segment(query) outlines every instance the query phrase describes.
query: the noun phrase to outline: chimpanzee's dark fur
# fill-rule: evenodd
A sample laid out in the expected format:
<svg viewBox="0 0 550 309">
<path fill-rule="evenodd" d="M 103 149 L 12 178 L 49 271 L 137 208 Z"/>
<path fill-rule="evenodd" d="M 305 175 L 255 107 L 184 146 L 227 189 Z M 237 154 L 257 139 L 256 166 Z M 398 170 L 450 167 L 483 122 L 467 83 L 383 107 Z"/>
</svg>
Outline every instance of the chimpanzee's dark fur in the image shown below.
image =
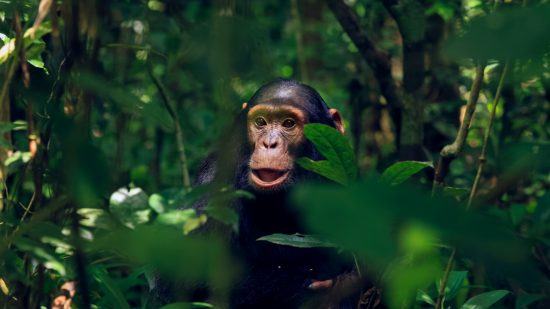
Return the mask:
<svg viewBox="0 0 550 309">
<path fill-rule="evenodd" d="M 293 308 L 314 304 L 315 299 L 321 299 L 327 291 L 311 291 L 307 288 L 313 279 L 320 280 L 333 279 L 340 275 L 354 271 L 352 265 L 349 261 L 342 262 L 342 257 L 332 249 L 304 249 L 278 245 L 256 240 L 260 237 L 275 233 L 307 233 L 300 220 L 295 205 L 291 205 L 288 199 L 288 187 L 280 191 L 268 193 L 256 192 L 248 183 L 248 161 L 252 152 L 246 137 L 247 124 L 246 117 L 248 110 L 258 104 L 289 104 L 304 111 L 310 123 L 321 123 L 335 127 L 326 104 L 317 92 L 312 88 L 294 81 L 279 79 L 262 86 L 252 97 L 237 119 L 235 131 L 238 138 L 227 143 L 240 143 L 238 147 L 231 145 L 235 151 L 235 155 L 224 156 L 221 152 L 214 158 L 210 158 L 202 167 L 197 180 L 199 184 L 209 183 L 218 179 L 222 164 L 228 165 L 227 161 L 235 168 L 225 174 L 234 175 L 235 188 L 250 191 L 257 197 L 252 200 L 243 199 L 236 202 L 235 208 L 239 215 L 238 235 L 232 237 L 232 249 L 245 266 L 244 273 L 235 283 L 231 296 L 231 308 L 249 307 L 256 308 Z M 296 166 L 290 183 L 306 180 L 321 180 L 318 176 Z M 323 159 L 310 143 L 306 142 L 300 155 L 316 160 Z M 344 301 L 339 303 L 339 307 L 357 307 L 357 302 Z M 206 203 L 200 203 L 195 206 L 199 211 Z"/>
</svg>

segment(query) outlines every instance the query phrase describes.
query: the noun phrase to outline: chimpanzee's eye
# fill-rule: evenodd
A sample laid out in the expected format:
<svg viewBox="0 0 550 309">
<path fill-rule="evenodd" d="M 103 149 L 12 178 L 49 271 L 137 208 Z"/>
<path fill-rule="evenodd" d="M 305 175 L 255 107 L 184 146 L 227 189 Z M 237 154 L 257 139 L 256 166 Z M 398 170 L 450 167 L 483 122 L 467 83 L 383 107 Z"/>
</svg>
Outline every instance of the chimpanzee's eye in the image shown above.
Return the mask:
<svg viewBox="0 0 550 309">
<path fill-rule="evenodd" d="M 294 119 L 288 118 L 289 119 L 285 119 L 282 124 L 284 128 L 290 128 L 294 127 L 296 123 Z"/>
<path fill-rule="evenodd" d="M 267 124 L 266 120 L 262 117 L 257 117 L 254 121 L 256 126 L 261 127 L 266 126 L 264 125 L 268 125 Z"/>
</svg>

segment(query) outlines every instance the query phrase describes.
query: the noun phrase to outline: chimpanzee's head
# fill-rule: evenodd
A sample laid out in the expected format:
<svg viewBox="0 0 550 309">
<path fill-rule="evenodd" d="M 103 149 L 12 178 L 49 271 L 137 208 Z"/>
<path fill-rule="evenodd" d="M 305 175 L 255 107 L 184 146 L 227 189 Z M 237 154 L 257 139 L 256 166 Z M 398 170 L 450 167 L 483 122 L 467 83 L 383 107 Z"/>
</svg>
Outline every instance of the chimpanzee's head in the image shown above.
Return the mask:
<svg viewBox="0 0 550 309">
<path fill-rule="evenodd" d="M 340 114 L 337 109 L 330 109 L 323 100 L 316 90 L 311 87 L 292 80 L 278 79 L 262 86 L 247 103 L 243 104 L 243 109 L 247 116 L 247 133 L 250 149 L 250 158 L 248 164 L 248 184 L 258 192 L 275 192 L 285 188 L 296 178 L 298 173 L 294 162 L 298 157 L 307 156 L 313 159 L 320 159 L 312 146 L 306 139 L 303 133 L 304 125 L 310 123 L 320 123 L 334 127 L 343 133 L 344 130 Z"/>
</svg>

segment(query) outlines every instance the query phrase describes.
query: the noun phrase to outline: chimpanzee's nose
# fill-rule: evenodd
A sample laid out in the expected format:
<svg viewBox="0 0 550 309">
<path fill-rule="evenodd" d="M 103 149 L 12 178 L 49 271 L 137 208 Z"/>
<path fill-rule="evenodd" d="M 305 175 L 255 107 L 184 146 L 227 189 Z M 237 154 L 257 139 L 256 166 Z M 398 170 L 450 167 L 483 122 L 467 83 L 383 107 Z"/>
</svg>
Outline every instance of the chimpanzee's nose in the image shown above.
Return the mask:
<svg viewBox="0 0 550 309">
<path fill-rule="evenodd" d="M 263 144 L 264 148 L 269 149 L 273 149 L 277 148 L 279 141 L 278 143 L 278 138 L 269 137 L 264 139 Z"/>
</svg>

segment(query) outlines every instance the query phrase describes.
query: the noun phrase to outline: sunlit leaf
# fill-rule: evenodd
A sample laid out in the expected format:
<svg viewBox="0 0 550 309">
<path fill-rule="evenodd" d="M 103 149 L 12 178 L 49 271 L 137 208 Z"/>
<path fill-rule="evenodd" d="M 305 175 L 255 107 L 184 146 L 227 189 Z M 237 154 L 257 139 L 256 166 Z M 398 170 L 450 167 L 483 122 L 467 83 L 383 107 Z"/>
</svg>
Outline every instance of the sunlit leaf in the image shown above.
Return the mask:
<svg viewBox="0 0 550 309">
<path fill-rule="evenodd" d="M 431 305 L 435 307 L 435 303 L 433 299 L 427 293 L 422 290 L 418 290 L 416 298 L 417 301 L 421 301 Z"/>
<path fill-rule="evenodd" d="M 161 214 L 156 218 L 155 222 L 162 224 L 169 225 L 173 225 L 177 226 L 182 225 L 188 220 L 192 218 L 196 217 L 196 213 L 194 209 L 187 209 L 183 210 L 174 210 L 166 212 Z"/>
<path fill-rule="evenodd" d="M 110 211 L 123 223 L 130 228 L 134 228 L 135 226 L 149 221 L 151 210 L 148 205 L 148 196 L 142 189 L 138 188 L 127 189 L 125 188 L 121 188 L 112 194 L 110 198 Z"/>
</svg>

